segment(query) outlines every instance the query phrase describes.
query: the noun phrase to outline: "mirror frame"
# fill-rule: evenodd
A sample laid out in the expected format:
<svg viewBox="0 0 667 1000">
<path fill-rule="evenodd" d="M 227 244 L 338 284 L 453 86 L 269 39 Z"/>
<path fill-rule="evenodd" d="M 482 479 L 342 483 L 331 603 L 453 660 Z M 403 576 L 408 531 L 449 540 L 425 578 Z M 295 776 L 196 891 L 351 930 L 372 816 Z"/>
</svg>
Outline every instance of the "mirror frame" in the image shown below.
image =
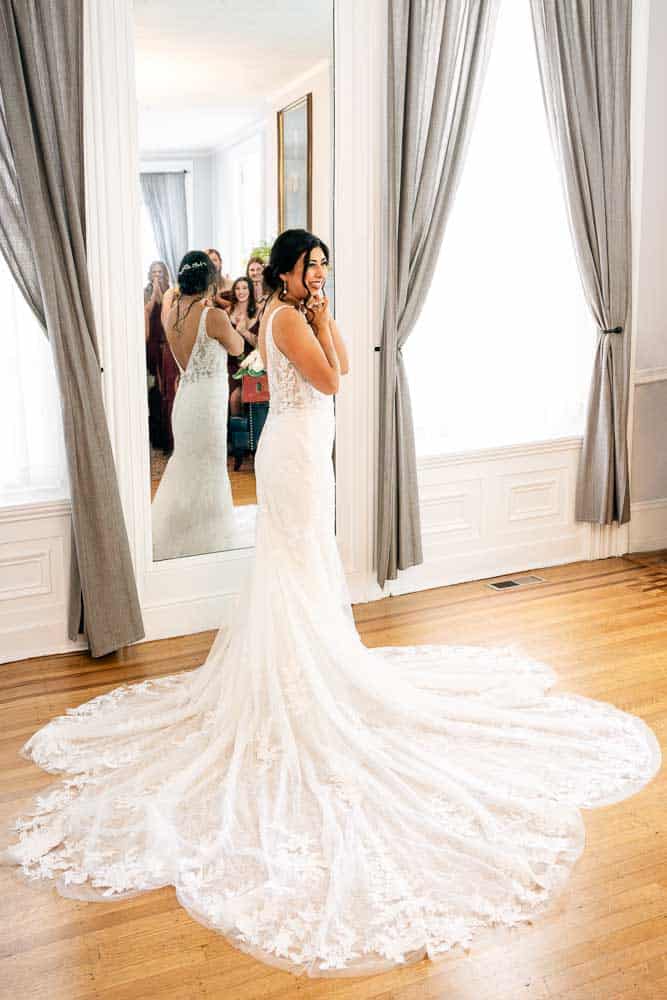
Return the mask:
<svg viewBox="0 0 667 1000">
<path fill-rule="evenodd" d="M 136 281 L 141 271 L 134 30 L 131 0 L 85 0 L 84 86 L 84 128 L 88 262 L 103 369 L 103 390 L 120 489 L 148 640 L 216 628 L 229 621 L 242 574 L 248 571 L 254 549 L 235 550 L 157 562 L 152 561 L 150 521 L 149 454 L 141 282 Z M 372 568 L 375 457 L 376 357 L 372 347 L 380 332 L 381 251 L 380 202 L 382 116 L 377 114 L 384 92 L 384 8 L 381 0 L 358 5 L 332 0 L 335 113 L 333 133 L 332 191 L 334 206 L 333 235 L 336 275 L 336 317 L 348 342 L 352 374 L 336 398 L 337 538 L 353 600 L 367 600 L 379 594 Z M 378 39 L 378 45 L 368 48 L 367 38 Z M 369 151 L 359 158 L 358 149 Z"/>
</svg>

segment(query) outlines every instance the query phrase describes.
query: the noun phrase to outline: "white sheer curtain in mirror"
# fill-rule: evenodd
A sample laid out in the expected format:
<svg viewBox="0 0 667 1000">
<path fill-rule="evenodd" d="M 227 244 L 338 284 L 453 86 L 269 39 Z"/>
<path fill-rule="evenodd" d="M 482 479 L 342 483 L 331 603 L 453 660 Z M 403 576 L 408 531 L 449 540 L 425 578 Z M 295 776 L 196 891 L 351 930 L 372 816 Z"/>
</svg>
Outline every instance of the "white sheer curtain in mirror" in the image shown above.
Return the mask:
<svg viewBox="0 0 667 1000">
<path fill-rule="evenodd" d="M 2 256 L 0 256 L 0 339 L 3 361 L 0 372 L 0 507 L 67 497 L 69 493 L 59 396 L 51 348 L 44 333 L 20 292 Z"/>
<path fill-rule="evenodd" d="M 418 454 L 434 455 L 582 435 L 596 334 L 581 287 L 543 104 L 527 0 L 511 0 L 500 5 L 496 35 L 465 166 L 439 257 L 433 261 L 435 277 L 416 330 L 403 350 L 410 379 Z"/>
</svg>

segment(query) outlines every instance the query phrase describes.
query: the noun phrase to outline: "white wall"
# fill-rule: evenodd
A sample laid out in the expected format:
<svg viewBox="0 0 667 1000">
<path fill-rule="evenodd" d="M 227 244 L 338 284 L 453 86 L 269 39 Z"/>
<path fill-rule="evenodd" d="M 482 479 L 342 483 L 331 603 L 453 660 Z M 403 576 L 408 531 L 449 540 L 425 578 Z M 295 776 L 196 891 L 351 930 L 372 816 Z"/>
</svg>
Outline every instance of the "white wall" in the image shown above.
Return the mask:
<svg viewBox="0 0 667 1000">
<path fill-rule="evenodd" d="M 214 179 L 214 152 L 195 155 L 192 159 L 192 183 L 193 187 L 192 210 L 192 249 L 204 249 L 214 245 L 214 200 L 215 196 Z"/>
<path fill-rule="evenodd" d="M 215 208 L 213 222 L 216 240 L 213 244 L 222 254 L 224 268 L 232 278 L 240 276 L 244 271 L 243 263 L 249 254 L 248 242 L 254 244 L 263 239 L 271 239 L 271 232 L 266 225 L 267 207 L 267 185 L 262 169 L 265 158 L 266 135 L 263 122 L 258 122 L 255 126 L 244 130 L 237 140 L 216 150 L 214 160 L 215 194 Z M 255 160 L 258 166 L 259 182 L 256 187 L 256 192 L 258 223 L 250 227 L 252 234 L 245 238 L 239 218 L 240 184 L 240 170 L 249 159 Z"/>
</svg>

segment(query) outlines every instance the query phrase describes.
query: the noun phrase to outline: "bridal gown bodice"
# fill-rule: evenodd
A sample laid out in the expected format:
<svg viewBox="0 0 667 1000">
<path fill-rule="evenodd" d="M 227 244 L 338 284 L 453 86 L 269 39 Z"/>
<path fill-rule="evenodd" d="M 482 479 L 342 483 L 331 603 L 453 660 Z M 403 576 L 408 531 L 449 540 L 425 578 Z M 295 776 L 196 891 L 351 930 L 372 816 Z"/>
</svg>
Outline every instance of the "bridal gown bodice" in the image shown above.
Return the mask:
<svg viewBox="0 0 667 1000">
<path fill-rule="evenodd" d="M 333 400 L 308 383 L 272 340 L 273 313 L 267 321 L 266 344 L 271 403 L 256 457 L 258 508 L 255 556 L 230 627 L 221 629 L 205 663 L 197 669 L 112 690 L 49 722 L 29 739 L 22 752 L 45 769 L 67 775 L 15 824 L 19 840 L 7 849 L 6 859 L 35 881 L 55 879 L 60 893 L 85 899 L 114 899 L 171 883 L 190 915 L 265 962 L 314 976 L 370 973 L 469 944 L 479 927 L 517 924 L 547 912 L 561 891 L 585 843 L 581 810 L 615 802 L 640 790 L 658 770 L 661 755 L 654 734 L 640 719 L 601 702 L 574 695 L 547 693 L 557 680 L 551 669 L 513 649 L 439 645 L 365 648 L 355 628 L 334 533 Z"/>
<path fill-rule="evenodd" d="M 209 308 L 203 308 L 201 313 L 194 343 L 185 369 L 175 357 L 179 372 L 179 383 L 171 416 L 174 447 L 152 503 L 151 514 L 154 559 L 158 560 L 202 554 L 252 545 L 254 540 L 255 505 L 234 506 L 227 467 L 227 424 L 229 392 L 227 370 L 227 353 L 221 342 L 207 335 L 206 324 Z"/>
</svg>

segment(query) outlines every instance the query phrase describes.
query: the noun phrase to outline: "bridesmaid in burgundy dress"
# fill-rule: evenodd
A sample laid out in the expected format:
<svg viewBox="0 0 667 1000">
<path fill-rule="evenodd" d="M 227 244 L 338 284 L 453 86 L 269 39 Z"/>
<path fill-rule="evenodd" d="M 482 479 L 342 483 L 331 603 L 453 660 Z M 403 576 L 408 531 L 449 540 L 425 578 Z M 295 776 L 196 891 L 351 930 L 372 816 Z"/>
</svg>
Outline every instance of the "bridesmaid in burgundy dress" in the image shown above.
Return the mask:
<svg viewBox="0 0 667 1000">
<path fill-rule="evenodd" d="M 152 447 L 163 449 L 168 439 L 165 430 L 162 388 L 163 382 L 163 347 L 165 336 L 161 318 L 163 298 L 170 284 L 169 274 L 166 264 L 161 261 L 154 261 L 150 266 L 148 273 L 148 280 L 144 290 L 144 304 L 146 364 L 149 385 L 148 392 L 149 422 L 149 439 Z"/>
<path fill-rule="evenodd" d="M 239 277 L 234 282 L 231 289 L 231 307 L 228 315 L 234 329 L 243 337 L 245 344 L 243 353 L 237 357 L 228 356 L 229 394 L 229 411 L 231 416 L 240 416 L 242 412 L 241 387 L 239 380 L 232 377 L 238 371 L 242 358 L 257 346 L 260 314 L 255 300 L 252 282 L 245 277 Z"/>
</svg>

